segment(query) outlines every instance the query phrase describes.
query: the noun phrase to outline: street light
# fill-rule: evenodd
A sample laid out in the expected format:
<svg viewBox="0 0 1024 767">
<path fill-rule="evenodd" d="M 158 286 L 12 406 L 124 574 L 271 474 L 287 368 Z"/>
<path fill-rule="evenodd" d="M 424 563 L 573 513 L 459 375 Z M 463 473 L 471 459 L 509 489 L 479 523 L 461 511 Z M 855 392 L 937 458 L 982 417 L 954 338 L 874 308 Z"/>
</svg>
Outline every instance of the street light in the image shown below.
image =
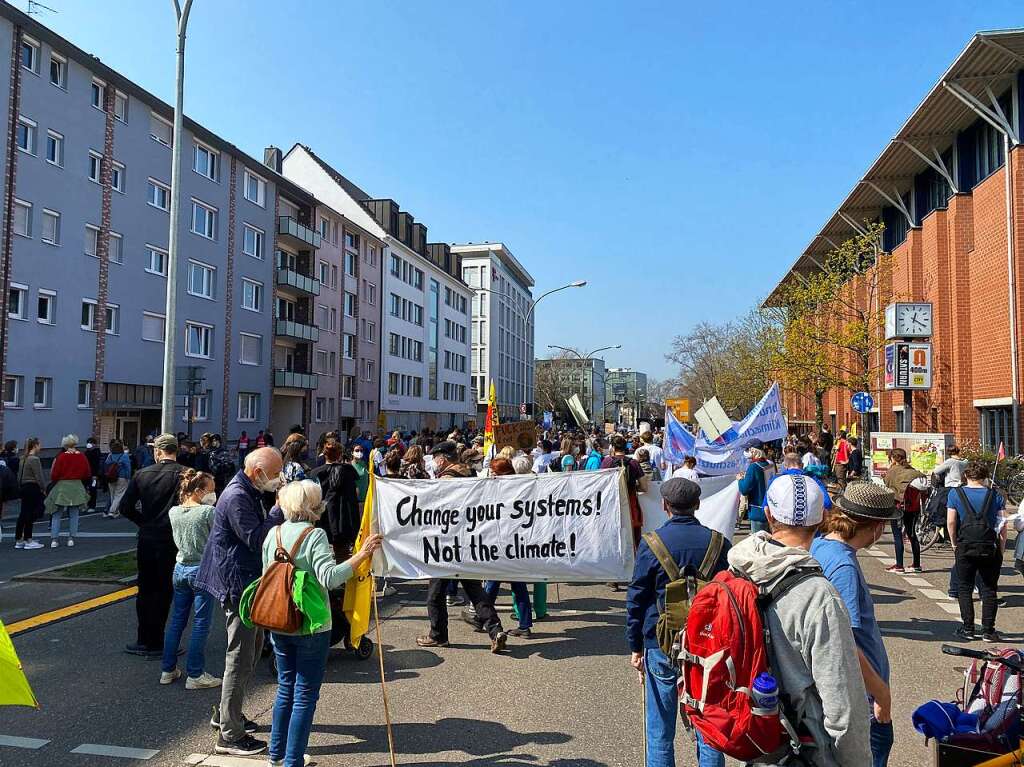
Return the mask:
<svg viewBox="0 0 1024 767">
<path fill-rule="evenodd" d="M 582 361 L 592 359 L 595 354 L 602 351 L 622 348 L 621 344 L 610 345 L 596 349 L 583 356 L 574 349 L 562 346 L 549 344 L 547 348 L 557 349 L 574 354 Z M 596 373 L 591 365 L 592 381 L 592 393 L 591 412 L 595 409 L 594 395 L 596 388 L 593 384 L 593 379 Z M 607 402 L 603 407 L 602 417 L 605 418 L 607 410 Z M 601 375 L 602 381 L 602 389 L 604 389 L 606 377 Z"/>
<path fill-rule="evenodd" d="M 170 201 L 166 297 L 161 428 L 164 433 L 175 433 L 175 372 L 177 328 L 176 324 L 177 268 L 180 201 L 181 143 L 183 128 L 183 105 L 186 29 L 193 0 L 185 0 L 183 8 L 179 0 L 172 0 L 177 20 L 176 83 L 176 97 L 173 120 L 171 186 L 171 197 Z M 190 399 L 187 407 L 191 407 Z"/>
</svg>

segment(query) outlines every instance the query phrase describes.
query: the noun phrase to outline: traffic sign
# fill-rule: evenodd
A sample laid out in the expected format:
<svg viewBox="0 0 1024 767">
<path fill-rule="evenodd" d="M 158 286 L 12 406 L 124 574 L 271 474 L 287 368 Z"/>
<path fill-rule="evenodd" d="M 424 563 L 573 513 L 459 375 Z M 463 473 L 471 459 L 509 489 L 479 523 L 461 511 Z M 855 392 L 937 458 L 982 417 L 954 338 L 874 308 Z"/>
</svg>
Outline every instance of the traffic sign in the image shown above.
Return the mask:
<svg viewBox="0 0 1024 767">
<path fill-rule="evenodd" d="M 874 406 L 874 401 L 872 395 L 868 392 L 862 391 L 854 394 L 851 399 L 852 406 L 858 413 L 868 413 Z"/>
</svg>

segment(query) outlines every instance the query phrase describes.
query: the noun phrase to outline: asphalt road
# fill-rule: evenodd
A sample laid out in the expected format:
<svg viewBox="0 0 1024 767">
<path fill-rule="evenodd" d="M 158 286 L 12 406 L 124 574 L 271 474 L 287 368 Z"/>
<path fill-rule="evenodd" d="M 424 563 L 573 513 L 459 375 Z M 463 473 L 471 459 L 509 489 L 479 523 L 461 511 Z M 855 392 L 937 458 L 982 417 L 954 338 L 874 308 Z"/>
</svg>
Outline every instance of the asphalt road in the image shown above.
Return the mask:
<svg viewBox="0 0 1024 767">
<path fill-rule="evenodd" d="M 417 649 L 413 639 L 426 628 L 423 585 L 407 584 L 381 603 L 386 669 L 398 764 L 425 767 L 454 764 L 480 767 L 634 767 L 642 763 L 641 694 L 635 674 L 629 667 L 623 640 L 623 594 L 601 586 L 561 586 L 551 590 L 552 614 L 531 640 L 513 640 L 508 655 L 495 656 L 486 651 L 484 637 L 455 619 L 452 624 L 452 647 L 438 650 Z M 0 723 L 0 744 L 14 736 L 49 741 L 37 749 L 0 745 L 3 767 L 115 767 L 120 764 L 176 765 L 201 763 L 226 766 L 266 763 L 211 757 L 213 738 L 206 722 L 218 691 L 186 691 L 183 685 L 159 686 L 159 663 L 123 655 L 119 649 L 134 636 L 134 605 L 129 600 L 19 635 L 14 641 L 43 709 L 6 709 Z M 930 764 L 930 752 L 910 725 L 910 711 L 929 698 L 951 699 L 961 678 L 962 660 L 940 654 L 940 643 L 951 640 L 958 619 L 945 595 L 948 549 L 925 554 L 925 574 L 901 576 L 884 572 L 892 548 L 887 535 L 874 553 L 861 553 L 892 662 L 897 740 L 891 766 L 908 767 Z M 389 764 L 377 656 L 362 662 L 344 651 L 332 650 L 309 750 L 316 763 L 332 767 L 376 767 Z M 998 626 L 1009 644 L 1020 644 L 1024 627 L 1024 582 L 1007 567 L 1001 588 L 1011 605 L 999 613 Z M 268 731 L 275 684 L 263 664 L 251 691 L 246 713 Z M 70 753 L 84 744 L 156 751 L 145 763 L 124 757 Z M 208 646 L 208 669 L 219 676 L 223 668 L 223 623 L 217 619 Z M 676 763 L 694 766 L 693 747 L 680 733 Z M 506 621 L 511 602 L 506 594 L 498 604 Z"/>
</svg>

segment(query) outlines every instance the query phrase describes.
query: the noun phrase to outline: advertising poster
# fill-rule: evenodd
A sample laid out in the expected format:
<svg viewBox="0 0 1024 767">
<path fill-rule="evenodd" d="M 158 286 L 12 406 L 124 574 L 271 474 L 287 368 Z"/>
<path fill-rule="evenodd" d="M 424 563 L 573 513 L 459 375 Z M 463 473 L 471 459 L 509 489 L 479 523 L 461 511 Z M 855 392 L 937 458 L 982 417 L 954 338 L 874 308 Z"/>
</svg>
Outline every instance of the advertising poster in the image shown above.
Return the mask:
<svg viewBox="0 0 1024 767">
<path fill-rule="evenodd" d="M 870 454 L 872 478 L 880 482 L 884 480 L 890 462 L 889 451 L 895 448 L 903 448 L 906 452 L 911 466 L 925 474 L 930 474 L 938 464 L 945 460 L 947 447 L 954 444 L 953 435 L 938 433 L 890 433 L 880 432 L 871 434 Z"/>
</svg>

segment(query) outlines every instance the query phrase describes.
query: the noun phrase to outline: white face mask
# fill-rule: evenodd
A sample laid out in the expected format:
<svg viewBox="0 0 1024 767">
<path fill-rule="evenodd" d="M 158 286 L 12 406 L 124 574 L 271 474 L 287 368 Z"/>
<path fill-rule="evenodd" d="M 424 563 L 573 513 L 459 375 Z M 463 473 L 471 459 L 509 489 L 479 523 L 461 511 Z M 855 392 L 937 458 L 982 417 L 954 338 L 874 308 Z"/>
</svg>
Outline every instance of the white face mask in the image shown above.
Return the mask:
<svg viewBox="0 0 1024 767">
<path fill-rule="evenodd" d="M 364 455 L 362 451 L 358 451 L 353 453 L 353 456 L 354 460 L 360 461 L 363 459 Z"/>
<path fill-rule="evenodd" d="M 217 500 L 217 496 L 216 492 L 209 492 L 201 498 L 201 503 L 205 505 L 214 506 Z"/>
<path fill-rule="evenodd" d="M 272 493 L 276 493 L 283 483 L 283 479 L 280 474 L 273 477 L 268 477 L 261 468 L 260 472 L 263 473 L 265 478 L 261 485 L 257 487 L 264 492 Z"/>
</svg>

